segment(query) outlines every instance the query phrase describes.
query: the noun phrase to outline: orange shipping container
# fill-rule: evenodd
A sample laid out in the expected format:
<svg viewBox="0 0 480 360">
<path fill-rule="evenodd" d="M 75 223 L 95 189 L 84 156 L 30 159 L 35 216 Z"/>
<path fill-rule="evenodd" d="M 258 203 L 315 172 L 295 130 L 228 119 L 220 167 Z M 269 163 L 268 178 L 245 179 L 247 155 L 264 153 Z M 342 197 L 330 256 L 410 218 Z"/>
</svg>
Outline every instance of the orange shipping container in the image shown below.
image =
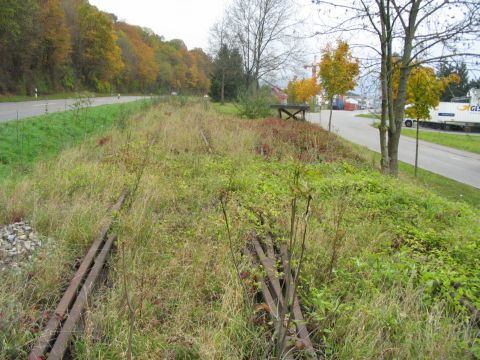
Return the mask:
<svg viewBox="0 0 480 360">
<path fill-rule="evenodd" d="M 354 111 L 357 110 L 357 105 L 355 104 L 350 103 L 346 102 L 344 104 L 344 110 L 350 111 Z"/>
</svg>

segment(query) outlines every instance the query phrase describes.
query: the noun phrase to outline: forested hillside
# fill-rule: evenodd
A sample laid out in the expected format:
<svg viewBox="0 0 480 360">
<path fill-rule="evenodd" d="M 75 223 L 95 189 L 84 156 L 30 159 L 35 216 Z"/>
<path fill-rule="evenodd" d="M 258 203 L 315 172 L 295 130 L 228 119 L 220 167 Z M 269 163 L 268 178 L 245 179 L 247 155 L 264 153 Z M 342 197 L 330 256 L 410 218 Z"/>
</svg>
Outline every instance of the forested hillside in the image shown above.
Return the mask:
<svg viewBox="0 0 480 360">
<path fill-rule="evenodd" d="M 0 0 L 0 93 L 10 93 L 31 95 L 36 87 L 40 93 L 63 91 L 89 90 L 107 93 L 112 91 L 127 92 L 160 92 L 179 91 L 191 93 L 203 93 L 208 90 L 209 80 L 210 58 L 200 49 L 188 50 L 182 40 L 164 41 L 162 37 L 150 30 L 118 21 L 115 15 L 100 11 L 86 0 Z"/>
</svg>

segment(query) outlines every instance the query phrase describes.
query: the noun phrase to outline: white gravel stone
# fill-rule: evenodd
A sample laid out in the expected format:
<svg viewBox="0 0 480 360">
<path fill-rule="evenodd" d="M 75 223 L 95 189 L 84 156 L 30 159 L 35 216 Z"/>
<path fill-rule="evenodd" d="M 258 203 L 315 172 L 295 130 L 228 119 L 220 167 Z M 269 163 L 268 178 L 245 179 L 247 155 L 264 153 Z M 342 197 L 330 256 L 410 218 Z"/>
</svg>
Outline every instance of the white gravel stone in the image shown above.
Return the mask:
<svg viewBox="0 0 480 360">
<path fill-rule="evenodd" d="M 9 269 L 16 269 L 20 268 L 35 258 L 35 253 L 42 243 L 32 227 L 26 222 L 21 221 L 13 224 L 9 224 L 3 227 L 0 227 L 0 271 L 5 271 Z"/>
</svg>

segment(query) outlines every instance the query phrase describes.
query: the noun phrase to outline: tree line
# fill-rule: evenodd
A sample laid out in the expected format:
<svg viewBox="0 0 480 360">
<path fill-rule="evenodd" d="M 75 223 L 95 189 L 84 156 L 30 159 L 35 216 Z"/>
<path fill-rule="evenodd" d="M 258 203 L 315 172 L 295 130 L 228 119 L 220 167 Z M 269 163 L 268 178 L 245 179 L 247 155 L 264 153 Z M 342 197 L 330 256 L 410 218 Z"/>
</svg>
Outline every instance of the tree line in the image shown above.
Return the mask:
<svg viewBox="0 0 480 360">
<path fill-rule="evenodd" d="M 0 0 L 0 89 L 0 93 L 10 93 L 32 95 L 36 87 L 40 93 L 63 91 L 89 90 L 105 93 L 114 92 L 153 92 L 157 93 L 175 91 L 201 94 L 207 92 L 210 84 L 211 59 L 200 49 L 188 50 L 182 40 L 167 41 L 149 29 L 134 26 L 118 20 L 115 15 L 103 12 L 89 4 L 88 0 Z"/>
</svg>

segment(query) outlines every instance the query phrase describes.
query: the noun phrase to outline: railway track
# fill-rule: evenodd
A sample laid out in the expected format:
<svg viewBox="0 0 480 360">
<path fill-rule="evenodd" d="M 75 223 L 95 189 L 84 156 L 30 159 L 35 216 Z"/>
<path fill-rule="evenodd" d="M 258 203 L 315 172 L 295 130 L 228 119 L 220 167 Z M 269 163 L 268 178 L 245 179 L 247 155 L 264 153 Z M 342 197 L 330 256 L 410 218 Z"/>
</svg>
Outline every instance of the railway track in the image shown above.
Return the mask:
<svg viewBox="0 0 480 360">
<path fill-rule="evenodd" d="M 282 350 L 282 359 L 294 359 L 295 353 L 305 353 L 309 359 L 318 359 L 316 352 L 310 339 L 310 335 L 305 323 L 299 300 L 293 285 L 294 273 L 292 269 L 289 277 L 287 273 L 291 268 L 288 264 L 288 251 L 286 246 L 276 247 L 270 234 L 263 239 L 255 236 L 251 245 L 247 252 L 250 254 L 253 264 L 261 270 L 257 272 L 257 281 L 259 282 L 261 294 L 276 329 L 280 326 L 284 328 L 286 332 L 286 339 L 285 346 Z M 289 326 L 286 320 L 289 316 L 294 320 L 290 323 L 292 327 Z"/>
<path fill-rule="evenodd" d="M 113 245 L 117 238 L 117 235 L 108 235 L 114 221 L 113 213 L 119 211 L 126 199 L 128 193 L 125 189 L 121 194 L 116 202 L 110 209 L 110 217 L 100 231 L 69 284 L 65 292 L 47 324 L 32 350 L 29 356 L 29 360 L 59 360 L 64 358 L 70 344 L 71 338 L 78 324 L 88 300 L 91 296 L 94 287 L 98 280 Z"/>
</svg>

